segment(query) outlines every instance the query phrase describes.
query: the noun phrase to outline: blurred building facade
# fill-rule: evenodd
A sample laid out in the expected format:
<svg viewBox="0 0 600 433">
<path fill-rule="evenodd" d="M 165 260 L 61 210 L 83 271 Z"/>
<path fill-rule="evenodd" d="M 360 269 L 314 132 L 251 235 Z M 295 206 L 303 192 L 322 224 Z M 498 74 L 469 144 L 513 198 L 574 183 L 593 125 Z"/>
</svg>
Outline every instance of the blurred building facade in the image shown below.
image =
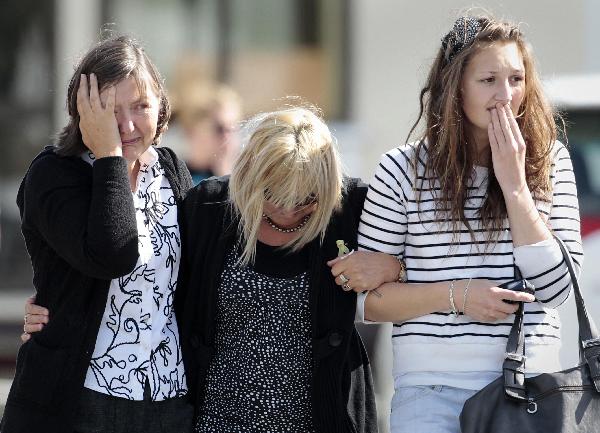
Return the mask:
<svg viewBox="0 0 600 433">
<path fill-rule="evenodd" d="M 0 308 L 4 293 L 30 293 L 31 278 L 27 256 L 19 233 L 18 215 L 14 200 L 18 183 L 30 160 L 65 122 L 66 85 L 78 56 L 107 28 L 139 36 L 169 83 L 173 77 L 175 65 L 187 57 L 199 63 L 207 78 L 225 82 L 237 90 L 243 98 L 246 115 L 280 106 L 284 95 L 297 95 L 320 106 L 335 131 L 348 172 L 368 180 L 383 152 L 403 142 L 418 113 L 418 93 L 441 39 L 458 15 L 474 3 L 461 0 L 202 0 L 7 0 L 0 7 L 0 130 L 3 152 L 0 162 Z M 476 3 L 495 15 L 523 23 L 522 28 L 533 47 L 542 77 L 600 73 L 600 2 L 593 0 L 508 0 L 500 1 L 484 0 Z M 14 354 L 15 341 L 6 349 L 1 348 L 8 333 L 14 341 L 22 314 L 13 308 L 0 311 L 0 358 Z M 384 373 L 377 375 L 383 403 L 389 397 L 391 381 Z M 389 353 L 379 348 L 384 355 L 373 360 L 380 373 L 389 369 Z M 388 341 L 385 329 L 373 328 L 364 332 L 373 340 Z M 600 250 L 600 236 L 588 242 L 591 250 Z M 592 281 L 593 270 L 584 270 L 585 281 Z M 600 317 L 600 302 L 594 305 L 596 317 Z M 177 144 L 166 141 L 162 144 L 176 148 Z M 593 288 L 600 297 L 600 287 Z"/>
</svg>

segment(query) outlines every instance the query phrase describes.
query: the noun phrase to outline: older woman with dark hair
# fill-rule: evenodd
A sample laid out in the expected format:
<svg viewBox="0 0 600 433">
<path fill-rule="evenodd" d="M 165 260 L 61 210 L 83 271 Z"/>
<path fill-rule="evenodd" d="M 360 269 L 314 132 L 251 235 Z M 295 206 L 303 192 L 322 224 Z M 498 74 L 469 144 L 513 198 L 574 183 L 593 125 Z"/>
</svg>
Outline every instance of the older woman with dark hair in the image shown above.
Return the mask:
<svg viewBox="0 0 600 433">
<path fill-rule="evenodd" d="M 337 290 L 326 262 L 338 254 L 337 241 L 343 241 L 351 248 L 357 248 L 356 232 L 367 187 L 358 180 L 343 177 L 336 145 L 325 123 L 309 109 L 291 108 L 259 116 L 249 123 L 249 138 L 229 177 L 204 180 L 187 195 L 182 225 L 184 258 L 176 302 L 181 309 L 181 334 L 190 388 L 198 409 L 196 432 L 376 432 L 375 405 L 367 356 L 354 324 L 356 293 Z M 397 274 L 397 260 L 384 254 L 381 266 L 392 264 L 384 274 L 393 282 Z"/>
<path fill-rule="evenodd" d="M 69 85 L 67 102 L 70 118 L 54 146 L 49 146 L 35 158 L 22 182 L 17 199 L 21 214 L 22 229 L 33 266 L 36 302 L 52 312 L 52 320 L 23 345 L 18 356 L 16 373 L 7 402 L 0 430 L 4 433 L 29 432 L 184 432 L 191 428 L 192 410 L 185 396 L 187 388 L 173 304 L 173 294 L 177 284 L 180 255 L 178 208 L 191 184 L 189 172 L 170 150 L 156 147 L 169 119 L 170 111 L 160 75 L 139 44 L 131 38 L 120 36 L 103 40 L 91 49 L 77 66 Z"/>
</svg>

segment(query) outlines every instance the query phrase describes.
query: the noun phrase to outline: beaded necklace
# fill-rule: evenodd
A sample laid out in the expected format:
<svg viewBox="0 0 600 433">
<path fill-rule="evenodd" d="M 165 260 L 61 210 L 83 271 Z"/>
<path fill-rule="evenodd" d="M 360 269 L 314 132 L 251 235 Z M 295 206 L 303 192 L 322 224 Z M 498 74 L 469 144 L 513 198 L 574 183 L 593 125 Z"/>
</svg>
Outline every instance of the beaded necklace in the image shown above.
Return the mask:
<svg viewBox="0 0 600 433">
<path fill-rule="evenodd" d="M 275 230 L 282 233 L 291 233 L 296 232 L 303 228 L 306 224 L 310 218 L 311 214 L 306 215 L 296 227 L 288 228 L 283 228 L 274 223 L 270 217 L 265 214 L 261 215 L 269 225 L 271 227 Z"/>
</svg>

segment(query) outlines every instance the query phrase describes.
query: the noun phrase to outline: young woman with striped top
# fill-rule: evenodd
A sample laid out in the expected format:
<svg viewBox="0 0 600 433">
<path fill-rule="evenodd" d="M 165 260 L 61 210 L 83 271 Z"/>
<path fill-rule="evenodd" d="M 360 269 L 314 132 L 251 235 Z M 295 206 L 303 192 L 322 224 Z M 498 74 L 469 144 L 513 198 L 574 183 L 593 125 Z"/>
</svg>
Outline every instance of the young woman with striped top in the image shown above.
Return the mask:
<svg viewBox="0 0 600 433">
<path fill-rule="evenodd" d="M 557 130 L 552 109 L 544 97 L 529 48 L 516 25 L 481 17 L 461 17 L 444 38 L 421 94 L 419 120 L 425 123 L 423 138 L 385 153 L 370 184 L 359 228 L 359 245 L 363 250 L 385 252 L 405 261 L 407 282 L 381 283 L 371 270 L 377 258 L 361 250 L 331 264 L 338 285 L 360 292 L 364 308 L 359 311 L 366 321 L 393 322 L 393 341 L 395 393 L 392 403 L 391 424 L 392 432 L 459 432 L 458 416 L 465 400 L 500 374 L 507 337 L 518 305 L 506 301 L 526 301 L 525 316 L 527 373 L 538 373 L 560 369 L 558 354 L 560 343 L 560 322 L 556 308 L 568 298 L 572 282 L 552 232 L 564 240 L 579 271 L 583 259 L 575 181 L 569 155 L 564 145 L 556 140 Z M 535 296 L 503 289 L 498 286 L 513 279 L 515 265 L 535 287 Z"/>
</svg>

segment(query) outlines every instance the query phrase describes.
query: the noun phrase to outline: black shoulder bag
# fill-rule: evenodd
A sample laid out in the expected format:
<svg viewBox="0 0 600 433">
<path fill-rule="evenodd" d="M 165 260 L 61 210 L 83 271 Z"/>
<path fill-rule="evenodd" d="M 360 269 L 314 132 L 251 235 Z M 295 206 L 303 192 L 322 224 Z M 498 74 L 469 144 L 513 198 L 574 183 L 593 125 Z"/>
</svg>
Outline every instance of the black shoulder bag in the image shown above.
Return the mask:
<svg viewBox="0 0 600 433">
<path fill-rule="evenodd" d="M 560 247 L 570 274 L 576 302 L 579 329 L 580 351 L 580 366 L 554 373 L 546 373 L 530 378 L 525 378 L 525 353 L 523 323 L 524 312 L 522 302 L 515 316 L 515 320 L 509 335 L 503 367 L 503 376 L 492 382 L 466 401 L 460 416 L 461 433 L 556 433 L 561 432 L 600 433 L 600 340 L 598 331 L 592 319 L 588 316 L 573 267 L 572 259 L 563 242 L 555 236 Z"/>
</svg>

